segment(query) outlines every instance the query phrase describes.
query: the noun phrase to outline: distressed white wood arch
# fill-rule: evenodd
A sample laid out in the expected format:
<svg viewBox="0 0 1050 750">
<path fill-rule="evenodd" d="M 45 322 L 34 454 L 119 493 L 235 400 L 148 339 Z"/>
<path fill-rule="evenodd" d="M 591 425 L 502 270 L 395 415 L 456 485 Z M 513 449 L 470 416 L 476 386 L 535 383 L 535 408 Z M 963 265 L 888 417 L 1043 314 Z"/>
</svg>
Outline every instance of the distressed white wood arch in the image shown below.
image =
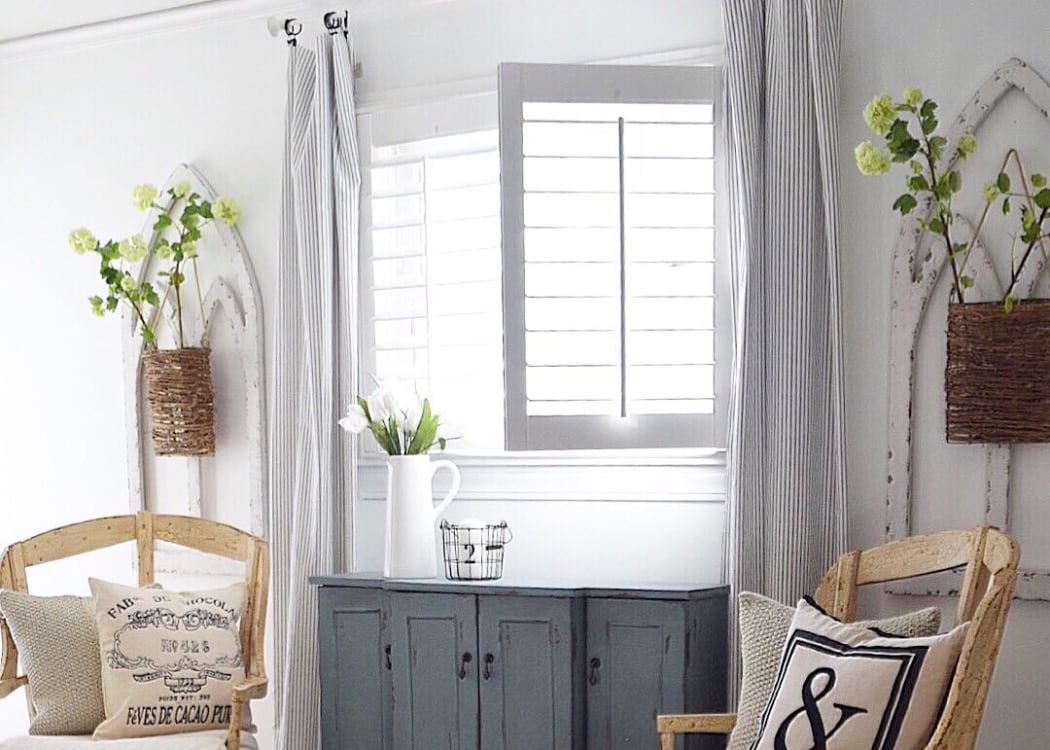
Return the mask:
<svg viewBox="0 0 1050 750">
<path fill-rule="evenodd" d="M 197 314 L 197 291 L 190 272 L 183 294 L 189 298 L 189 314 L 183 319 L 187 345 L 199 345 L 217 325 L 223 325 L 232 343 L 232 355 L 239 364 L 243 380 L 245 434 L 247 438 L 248 531 L 259 536 L 267 537 L 267 508 L 266 433 L 263 324 L 261 298 L 253 267 L 239 231 L 220 221 L 210 222 L 200 242 L 201 248 L 198 264 L 203 268 L 211 264 L 213 271 L 202 290 L 202 310 Z M 132 511 L 151 509 L 145 478 L 146 461 L 185 462 L 187 507 L 179 510 L 189 515 L 203 517 L 202 479 L 203 461 L 222 461 L 221 441 L 215 457 L 155 457 L 151 454 L 147 419 L 142 401 L 141 359 L 143 344 L 134 315 L 125 315 L 122 328 L 124 360 L 125 402 L 130 507 Z M 191 573 L 229 573 L 218 559 L 208 561 L 207 570 L 194 570 L 194 563 L 179 553 L 158 549 L 157 569 Z M 179 164 L 161 190 L 161 197 L 177 182 L 185 180 L 206 200 L 214 202 L 217 194 L 200 172 L 190 165 Z M 155 208 L 149 212 L 141 234 L 151 242 L 156 239 L 153 228 L 158 212 Z M 145 262 L 138 272 L 140 281 L 153 277 L 154 271 Z M 164 315 L 157 319 L 158 335 L 168 325 Z"/>
<path fill-rule="evenodd" d="M 889 437 L 886 538 L 899 539 L 912 533 L 913 398 L 919 337 L 938 278 L 949 266 L 944 246 L 926 236 L 915 218 L 924 211 L 917 211 L 901 220 L 893 256 L 891 330 L 891 363 L 889 405 Z M 946 135 L 952 147 L 964 133 L 974 133 L 1007 92 L 1015 88 L 1027 96 L 1043 116 L 1050 121 L 1050 85 L 1021 59 L 1012 58 L 998 68 L 965 105 Z M 987 444 L 985 451 L 985 521 L 1008 531 L 1010 525 L 1011 445 Z M 1005 287 L 986 248 L 979 242 L 974 245 L 972 262 L 978 266 L 976 291 L 980 299 L 1000 299 Z M 923 582 L 893 584 L 889 589 L 895 593 L 946 594 L 957 592 L 962 584 L 962 571 L 929 578 Z M 1023 599 L 1050 600 L 1050 571 L 1021 570 L 1014 595 Z M 1022 297 L 1030 295 L 1046 269 L 1043 259 L 1030 260 L 1019 282 Z M 928 219 L 931 207 L 929 202 L 923 208 Z M 955 221 L 970 224 L 964 217 L 957 216 Z"/>
</svg>

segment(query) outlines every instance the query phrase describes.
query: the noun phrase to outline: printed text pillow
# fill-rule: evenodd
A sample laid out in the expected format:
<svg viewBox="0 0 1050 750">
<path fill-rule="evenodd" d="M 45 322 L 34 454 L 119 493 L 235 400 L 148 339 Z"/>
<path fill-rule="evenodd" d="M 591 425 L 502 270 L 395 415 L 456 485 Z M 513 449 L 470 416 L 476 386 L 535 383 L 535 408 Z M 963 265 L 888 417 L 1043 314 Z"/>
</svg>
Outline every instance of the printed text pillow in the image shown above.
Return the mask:
<svg viewBox="0 0 1050 750">
<path fill-rule="evenodd" d="M 943 635 L 915 638 L 886 637 L 873 630 L 845 624 L 827 616 L 810 601 L 802 600 L 798 605 L 780 663 L 773 695 L 763 715 L 759 735 L 751 750 L 806 750 L 817 746 L 826 750 L 918 750 L 924 747 L 935 727 L 965 637 L 966 623 Z"/>
<path fill-rule="evenodd" d="M 229 725 L 232 688 L 245 678 L 239 639 L 239 621 L 245 597 L 244 583 L 210 591 L 177 593 L 154 589 L 139 589 L 89 578 L 94 601 L 101 653 L 102 681 L 106 720 L 93 732 L 96 740 L 149 736 L 224 727 Z"/>
</svg>

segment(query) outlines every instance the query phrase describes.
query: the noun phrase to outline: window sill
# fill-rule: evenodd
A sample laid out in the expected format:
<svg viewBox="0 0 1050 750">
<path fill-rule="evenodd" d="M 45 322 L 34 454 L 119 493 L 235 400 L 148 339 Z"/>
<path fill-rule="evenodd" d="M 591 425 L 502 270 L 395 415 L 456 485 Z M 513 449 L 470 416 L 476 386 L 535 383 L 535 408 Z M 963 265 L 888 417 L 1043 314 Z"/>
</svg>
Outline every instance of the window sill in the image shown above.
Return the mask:
<svg viewBox="0 0 1050 750">
<path fill-rule="evenodd" d="M 537 451 L 506 453 L 433 453 L 434 457 L 452 460 L 461 470 L 462 484 L 457 497 L 470 500 L 489 501 L 721 502 L 725 499 L 725 450 L 657 451 Z M 366 501 L 385 499 L 387 474 L 384 454 L 364 453 L 359 462 L 359 498 Z M 435 496 L 443 495 L 449 487 L 448 472 L 438 472 L 435 478 Z"/>
</svg>

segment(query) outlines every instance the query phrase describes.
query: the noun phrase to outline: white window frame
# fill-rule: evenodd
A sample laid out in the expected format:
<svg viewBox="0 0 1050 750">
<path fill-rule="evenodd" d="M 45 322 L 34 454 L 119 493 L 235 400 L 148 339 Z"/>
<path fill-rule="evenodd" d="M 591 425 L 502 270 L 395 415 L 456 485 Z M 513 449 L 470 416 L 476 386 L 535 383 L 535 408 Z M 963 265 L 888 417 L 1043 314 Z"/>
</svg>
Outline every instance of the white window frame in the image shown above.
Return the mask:
<svg viewBox="0 0 1050 750">
<path fill-rule="evenodd" d="M 725 502 L 725 451 L 718 448 L 638 450 L 480 451 L 457 451 L 454 442 L 442 455 L 455 461 L 462 471 L 463 483 L 458 498 L 480 502 L 521 501 L 549 502 L 570 501 L 651 502 Z M 486 108 L 491 112 L 491 124 L 473 126 L 477 129 L 498 126 L 496 100 L 497 78 L 493 77 L 367 97 L 357 112 L 362 163 L 363 195 L 370 195 L 370 147 L 373 141 L 374 119 L 391 110 L 418 107 L 421 119 L 432 101 L 454 101 L 460 114 Z M 360 469 L 358 494 L 352 500 L 355 506 L 363 500 L 382 500 L 386 493 L 387 473 L 385 455 L 361 439 L 358 458 Z M 605 62 L 644 65 L 719 65 L 723 59 L 720 45 Z M 357 364 L 361 383 L 366 385 L 370 358 L 365 349 L 371 339 L 369 301 L 360 295 L 362 356 Z M 396 122 L 385 122 L 383 143 L 418 139 L 419 126 L 407 128 Z M 371 256 L 371 240 L 368 232 L 361 233 L 361 289 L 371 283 L 371 270 L 366 266 Z M 464 131 L 466 120 L 460 115 L 449 122 L 440 117 L 427 122 L 445 134 Z M 728 264 L 718 263 L 716 292 L 728 306 Z M 717 246 L 725 248 L 724 201 L 716 201 Z M 362 227 L 370 225 L 370 205 L 362 200 Z M 443 474 L 439 473 L 434 491 L 442 492 Z M 716 159 L 721 159 L 721 141 L 716 137 Z M 722 183 L 716 183 L 716 190 L 722 190 Z"/>
<path fill-rule="evenodd" d="M 581 447 L 601 449 L 721 448 L 725 445 L 733 335 L 723 224 L 718 211 L 722 189 L 719 67 L 709 66 L 575 65 L 504 63 L 499 66 L 501 180 L 503 224 L 504 354 L 506 447 L 508 451 Z M 712 103 L 714 110 L 716 232 L 715 237 L 715 405 L 713 414 L 646 414 L 624 419 L 614 416 L 539 416 L 526 414 L 526 356 L 522 102 Z"/>
</svg>

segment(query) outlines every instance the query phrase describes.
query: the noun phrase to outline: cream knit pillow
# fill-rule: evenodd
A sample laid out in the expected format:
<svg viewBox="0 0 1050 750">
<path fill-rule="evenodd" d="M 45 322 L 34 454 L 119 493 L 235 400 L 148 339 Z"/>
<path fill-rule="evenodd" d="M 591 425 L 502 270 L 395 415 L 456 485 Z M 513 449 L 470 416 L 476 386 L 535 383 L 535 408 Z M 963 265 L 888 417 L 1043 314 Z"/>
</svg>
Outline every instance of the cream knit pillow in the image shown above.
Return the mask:
<svg viewBox="0 0 1050 750">
<path fill-rule="evenodd" d="M 240 650 L 239 623 L 245 596 L 244 583 L 210 591 L 180 593 L 134 588 L 89 578 L 94 601 L 102 659 L 102 680 L 106 720 L 95 729 L 94 738 L 103 739 L 150 736 L 224 727 L 230 723 L 232 687 L 244 680 L 245 670 Z"/>
<path fill-rule="evenodd" d="M 0 611 L 8 624 L 31 688 L 33 702 L 38 714 L 30 721 L 29 734 L 34 735 L 90 734 L 105 717 L 103 705 L 98 633 L 94 621 L 94 608 L 91 599 L 72 596 L 36 596 L 20 592 L 0 590 Z"/>
<path fill-rule="evenodd" d="M 755 593 L 741 592 L 738 597 L 738 612 L 742 666 L 742 677 L 737 709 L 737 721 L 726 750 L 748 750 L 757 738 L 762 714 L 773 692 L 781 655 L 796 609 Z M 853 623 L 856 627 L 876 629 L 895 636 L 908 637 L 930 636 L 938 633 L 941 616 L 939 608 L 931 607 L 895 617 Z"/>
</svg>

